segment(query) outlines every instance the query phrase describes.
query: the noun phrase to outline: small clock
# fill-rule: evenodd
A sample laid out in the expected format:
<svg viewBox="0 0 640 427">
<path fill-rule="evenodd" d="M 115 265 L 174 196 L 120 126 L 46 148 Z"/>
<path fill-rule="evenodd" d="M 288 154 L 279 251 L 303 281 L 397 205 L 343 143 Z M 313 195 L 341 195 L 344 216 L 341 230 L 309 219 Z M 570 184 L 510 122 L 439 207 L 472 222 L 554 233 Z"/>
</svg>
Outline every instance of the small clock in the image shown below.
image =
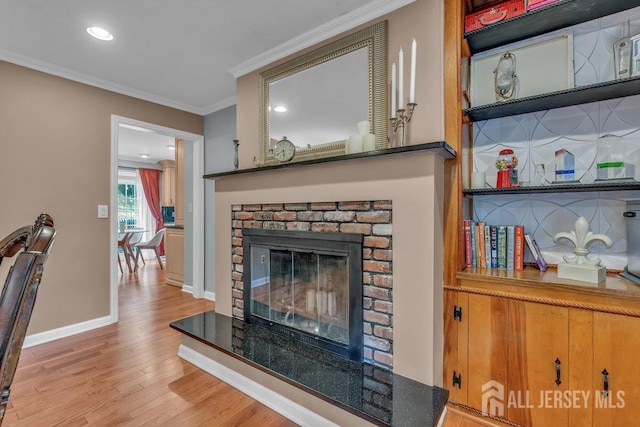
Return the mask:
<svg viewBox="0 0 640 427">
<path fill-rule="evenodd" d="M 283 162 L 288 162 L 294 157 L 295 153 L 295 145 L 284 136 L 281 140 L 276 143 L 274 150 L 274 156 L 278 161 Z"/>
</svg>

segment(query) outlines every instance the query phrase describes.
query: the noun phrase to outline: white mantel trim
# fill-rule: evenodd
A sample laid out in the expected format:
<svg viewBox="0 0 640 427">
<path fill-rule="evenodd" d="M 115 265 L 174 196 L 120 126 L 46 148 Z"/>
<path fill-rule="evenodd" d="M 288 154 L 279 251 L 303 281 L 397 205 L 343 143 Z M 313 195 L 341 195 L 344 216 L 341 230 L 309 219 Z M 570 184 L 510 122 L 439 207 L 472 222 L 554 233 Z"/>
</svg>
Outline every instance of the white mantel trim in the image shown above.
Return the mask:
<svg viewBox="0 0 640 427">
<path fill-rule="evenodd" d="M 360 25 L 364 24 L 416 1 L 417 0 L 376 0 L 305 33 L 231 68 L 228 70 L 236 79 L 269 64 L 347 31 Z"/>
<path fill-rule="evenodd" d="M 178 356 L 235 388 L 294 422 L 302 426 L 317 427 L 339 427 L 338 425 L 281 395 L 213 360 L 185 345 L 181 344 L 178 351 Z"/>
</svg>

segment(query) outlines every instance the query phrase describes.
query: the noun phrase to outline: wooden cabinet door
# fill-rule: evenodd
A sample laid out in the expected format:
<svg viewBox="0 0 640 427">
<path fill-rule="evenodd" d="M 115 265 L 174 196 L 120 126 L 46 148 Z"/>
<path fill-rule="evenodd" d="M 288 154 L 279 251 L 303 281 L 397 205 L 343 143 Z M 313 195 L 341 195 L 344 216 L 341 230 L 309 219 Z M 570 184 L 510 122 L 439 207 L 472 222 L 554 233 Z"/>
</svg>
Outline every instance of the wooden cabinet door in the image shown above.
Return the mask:
<svg viewBox="0 0 640 427">
<path fill-rule="evenodd" d="M 468 300 L 468 294 L 454 291 L 444 291 L 444 376 L 443 383 L 445 388 L 450 391 L 449 400 L 456 403 L 467 405 L 468 373 L 467 375 L 468 353 L 468 327 L 469 323 Z"/>
<path fill-rule="evenodd" d="M 596 312 L 593 316 L 594 333 L 593 348 L 594 353 L 593 380 L 594 387 L 593 398 L 593 425 L 599 427 L 616 426 L 632 426 L 640 424 L 640 318 Z M 605 377 L 603 370 L 607 371 L 608 395 L 605 399 L 602 393 L 605 387 L 604 383 Z"/>
<path fill-rule="evenodd" d="M 569 310 L 564 307 L 513 300 L 509 300 L 508 333 L 509 337 L 508 348 L 508 384 L 506 388 L 509 393 L 505 398 L 507 405 L 507 420 L 526 426 L 568 426 L 568 405 L 565 405 L 565 391 L 569 390 Z"/>
<path fill-rule="evenodd" d="M 500 408 L 500 394 L 507 397 L 507 371 L 508 357 L 507 348 L 508 333 L 507 329 L 508 313 L 508 303 L 506 299 L 481 295 L 469 294 L 468 299 L 468 375 L 468 405 L 479 410 L 484 410 L 490 414 L 503 417 L 506 415 L 506 402 L 502 403 L 502 408 Z M 488 407 L 483 409 L 483 394 L 488 397 L 485 402 L 492 405 L 497 404 L 494 412 Z"/>
<path fill-rule="evenodd" d="M 166 283 L 171 285 L 183 287 L 184 283 L 184 233 L 182 229 L 171 228 L 167 228 L 165 235 L 165 269 L 166 267 L 165 279 Z"/>
<path fill-rule="evenodd" d="M 161 192 L 161 206 L 174 206 L 175 200 L 175 161 L 171 160 L 163 160 L 159 162 L 162 168 L 162 177 L 161 181 L 162 185 Z"/>
<path fill-rule="evenodd" d="M 184 141 L 181 139 L 177 139 L 175 144 L 176 150 L 175 175 L 175 202 L 174 217 L 176 225 L 184 225 Z"/>
</svg>

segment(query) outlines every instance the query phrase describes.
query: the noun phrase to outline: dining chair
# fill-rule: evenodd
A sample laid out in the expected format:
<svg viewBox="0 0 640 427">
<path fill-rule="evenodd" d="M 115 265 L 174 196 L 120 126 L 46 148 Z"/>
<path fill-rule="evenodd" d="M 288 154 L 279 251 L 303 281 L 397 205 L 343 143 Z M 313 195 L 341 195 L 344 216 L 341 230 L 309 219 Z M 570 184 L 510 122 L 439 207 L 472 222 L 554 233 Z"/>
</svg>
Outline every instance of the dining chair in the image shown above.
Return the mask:
<svg viewBox="0 0 640 427">
<path fill-rule="evenodd" d="M 15 261 L 8 273 L 0 298 L 0 385 L 1 389 L 0 406 L 0 425 L 7 407 L 11 386 L 18 363 L 27 328 L 31 317 L 44 267 L 54 240 L 56 231 L 53 225 L 53 219 L 48 214 L 41 214 L 33 226 L 23 227 L 10 234 L 0 241 L 0 264 L 4 258 L 13 256 L 17 254 Z"/>
<path fill-rule="evenodd" d="M 146 249 L 153 249 L 161 269 L 163 269 L 163 264 L 160 255 L 159 250 L 159 246 L 161 243 L 165 232 L 164 228 L 158 231 L 149 241 L 145 242 L 141 242 L 133 246 L 135 253 L 135 261 L 134 272 L 137 271 L 138 265 L 138 261 L 141 255 L 141 250 Z"/>
<path fill-rule="evenodd" d="M 126 232 L 122 238 L 118 240 L 118 252 L 117 252 L 119 268 L 120 268 L 121 274 L 123 274 L 122 261 L 121 262 L 120 251 L 123 252 L 128 269 L 130 273 L 132 272 L 131 261 L 133 254 L 131 250 L 130 241 L 134 233 Z"/>
</svg>

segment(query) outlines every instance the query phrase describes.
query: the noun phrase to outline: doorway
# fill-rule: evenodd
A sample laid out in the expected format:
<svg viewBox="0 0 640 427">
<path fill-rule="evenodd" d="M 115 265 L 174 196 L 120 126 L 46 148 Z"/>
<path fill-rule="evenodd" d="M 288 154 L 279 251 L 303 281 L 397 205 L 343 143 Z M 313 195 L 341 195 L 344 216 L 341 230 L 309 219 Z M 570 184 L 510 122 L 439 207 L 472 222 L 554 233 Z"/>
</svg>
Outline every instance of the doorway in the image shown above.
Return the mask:
<svg viewBox="0 0 640 427">
<path fill-rule="evenodd" d="M 116 322 L 118 318 L 118 293 L 119 271 L 117 261 L 117 233 L 118 229 L 117 206 L 119 140 L 123 127 L 143 129 L 167 137 L 184 140 L 185 150 L 190 154 L 185 157 L 185 194 L 184 206 L 185 218 L 185 282 L 182 290 L 193 294 L 194 298 L 202 298 L 204 294 L 204 237 L 201 232 L 204 228 L 204 183 L 202 178 L 204 171 L 204 136 L 124 117 L 112 115 L 111 120 L 111 180 L 110 203 L 111 207 L 110 224 L 110 250 L 111 258 L 110 281 L 110 314 L 112 321 Z"/>
</svg>

